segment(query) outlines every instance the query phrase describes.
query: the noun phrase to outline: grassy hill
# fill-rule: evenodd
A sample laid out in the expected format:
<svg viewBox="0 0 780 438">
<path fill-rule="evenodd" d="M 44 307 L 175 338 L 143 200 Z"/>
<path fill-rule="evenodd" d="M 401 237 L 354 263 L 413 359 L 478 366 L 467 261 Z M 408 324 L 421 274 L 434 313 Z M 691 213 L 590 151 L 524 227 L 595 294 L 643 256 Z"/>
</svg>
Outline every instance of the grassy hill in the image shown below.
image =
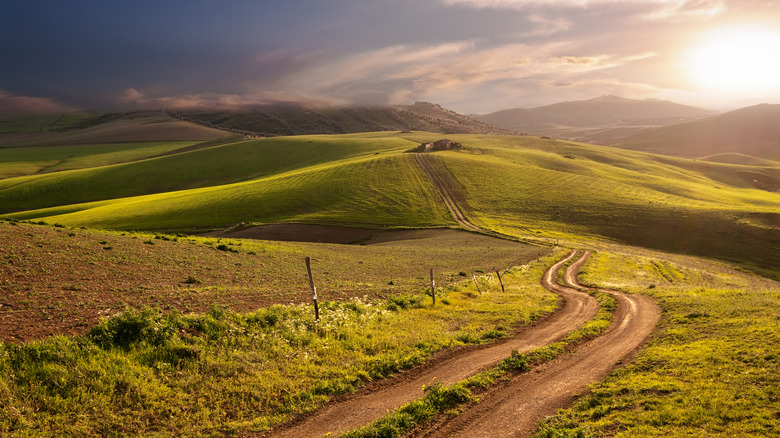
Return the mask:
<svg viewBox="0 0 780 438">
<path fill-rule="evenodd" d="M 449 226 L 454 223 L 428 180 L 405 150 L 416 143 L 438 139 L 440 134 L 417 132 L 274 138 L 221 146 L 117 166 L 0 180 L 0 200 L 18 210 L 10 216 L 75 226 L 152 230 L 201 230 L 227 227 L 240 222 L 296 222 L 370 226 Z M 477 135 L 453 135 L 448 137 L 467 146 L 463 151 L 435 153 L 433 160 L 472 219 L 487 228 L 526 238 L 550 240 L 560 239 L 605 238 L 656 249 L 725 259 L 776 276 L 780 270 L 780 194 L 755 189 L 749 177 L 759 174 L 780 180 L 780 168 L 708 162 L 532 137 L 508 137 Z"/>
<path fill-rule="evenodd" d="M 677 123 L 695 118 L 713 115 L 715 112 L 662 100 L 635 100 L 611 96 L 603 96 L 587 100 L 556 103 L 556 104 L 533 108 L 521 108 L 509 109 L 483 115 L 471 115 L 477 120 L 506 129 L 530 134 L 589 141 L 606 144 L 618 139 L 649 128 Z"/>
<path fill-rule="evenodd" d="M 386 138 L 374 139 L 372 134 L 362 136 L 333 139 L 321 136 L 255 140 L 212 147 L 149 159 L 114 165 L 4 179 L 0 180 L 0 213 L 50 207 L 202 187 L 214 186 L 261 178 L 318 164 L 336 161 L 351 157 L 370 156 L 390 151 L 401 151 L 413 144 L 400 138 Z M 82 147 L 79 151 L 92 150 L 92 147 Z M 38 154 L 44 154 L 50 151 L 44 150 Z M 29 152 L 28 148 L 19 152 Z"/>
<path fill-rule="evenodd" d="M 199 141 L 212 140 L 230 135 L 223 131 L 175 119 L 163 113 L 138 112 L 131 113 L 83 115 L 73 114 L 45 116 L 5 116 L 5 120 L 0 120 L 0 148 L 11 147 L 78 145 L 116 143 L 177 141 L 195 140 Z"/>
<path fill-rule="evenodd" d="M 663 154 L 696 158 L 725 153 L 737 153 L 776 161 L 780 161 L 780 105 L 762 104 L 733 111 L 708 118 L 646 131 L 619 141 L 613 144 L 617 147 Z"/>
</svg>

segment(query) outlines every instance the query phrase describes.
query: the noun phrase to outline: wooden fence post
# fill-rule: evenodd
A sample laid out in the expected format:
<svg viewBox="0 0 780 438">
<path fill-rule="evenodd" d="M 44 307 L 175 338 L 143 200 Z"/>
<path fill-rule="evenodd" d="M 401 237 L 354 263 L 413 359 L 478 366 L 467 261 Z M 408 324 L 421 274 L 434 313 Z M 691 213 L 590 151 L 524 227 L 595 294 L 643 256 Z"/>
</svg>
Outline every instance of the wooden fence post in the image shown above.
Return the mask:
<svg viewBox="0 0 780 438">
<path fill-rule="evenodd" d="M 430 276 L 431 294 L 434 307 L 435 305 L 435 284 L 433 274 L 433 270 L 431 267 L 430 272 Z"/>
<path fill-rule="evenodd" d="M 478 284 L 475 273 L 474 275 L 473 273 L 473 280 L 477 289 L 478 292 L 481 296 L 481 291 Z"/>
<path fill-rule="evenodd" d="M 315 320 L 319 322 L 319 316 L 317 295 L 316 288 L 314 284 L 313 279 L 311 268 L 311 264 L 310 257 L 306 255 L 305 260 L 309 281 L 310 288 L 312 292 L 312 297 L 314 306 L 315 314 Z"/>
<path fill-rule="evenodd" d="M 497 275 L 502 291 L 503 292 L 505 292 L 505 290 L 501 275 L 499 271 L 500 270 L 494 269 Z"/>
</svg>

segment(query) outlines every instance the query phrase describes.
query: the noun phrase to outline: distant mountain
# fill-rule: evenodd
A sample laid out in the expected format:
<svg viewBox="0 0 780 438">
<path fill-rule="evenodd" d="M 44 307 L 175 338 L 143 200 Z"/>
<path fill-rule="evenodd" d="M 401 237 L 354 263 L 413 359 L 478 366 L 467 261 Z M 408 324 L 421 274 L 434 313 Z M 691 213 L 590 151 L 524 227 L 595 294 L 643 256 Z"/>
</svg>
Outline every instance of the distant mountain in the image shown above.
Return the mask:
<svg viewBox="0 0 780 438">
<path fill-rule="evenodd" d="M 470 115 L 474 119 L 506 129 L 525 133 L 601 143 L 610 143 L 620 138 L 626 137 L 645 129 L 668 125 L 716 114 L 712 111 L 662 100 L 635 100 L 612 96 L 603 96 L 592 99 L 581 101 L 564 102 L 541 107 L 509 109 L 484 115 Z"/>
<path fill-rule="evenodd" d="M 629 149 L 688 157 L 710 157 L 714 155 L 730 153 L 747 155 L 780 162 L 780 105 L 763 104 L 737 110 L 700 120 L 653 129 L 619 141 L 614 146 Z"/>
<path fill-rule="evenodd" d="M 355 107 L 313 107 L 297 105 L 277 105 L 259 106 L 249 110 L 226 111 L 215 110 L 183 111 L 176 113 L 177 117 L 211 127 L 257 136 L 304 135 L 311 134 L 336 134 L 379 131 L 407 131 L 417 130 L 452 134 L 461 133 L 510 134 L 514 132 L 484 123 L 446 109 L 438 105 L 425 102 L 419 102 L 412 105 L 375 106 Z"/>
</svg>

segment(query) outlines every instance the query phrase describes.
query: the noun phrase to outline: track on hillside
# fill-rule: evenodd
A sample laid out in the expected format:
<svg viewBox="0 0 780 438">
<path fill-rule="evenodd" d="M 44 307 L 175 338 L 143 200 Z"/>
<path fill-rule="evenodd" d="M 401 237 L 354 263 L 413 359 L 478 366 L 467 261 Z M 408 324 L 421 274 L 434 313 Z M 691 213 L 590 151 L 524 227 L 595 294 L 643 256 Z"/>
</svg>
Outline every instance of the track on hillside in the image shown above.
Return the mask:
<svg viewBox="0 0 780 438">
<path fill-rule="evenodd" d="M 434 185 L 442 197 L 448 209 L 451 213 L 453 217 L 459 225 L 467 230 L 489 234 L 469 221 L 457 204 L 452 196 L 443 180 L 431 166 L 426 155 L 422 153 L 415 153 L 415 159 L 426 174 L 429 179 Z"/>
<path fill-rule="evenodd" d="M 436 425 L 434 430 L 419 431 L 415 436 L 422 437 L 518 437 L 531 436 L 537 427 L 537 423 L 546 416 L 554 415 L 559 409 L 570 405 L 577 394 L 585 392 L 589 384 L 602 380 L 615 367 L 632 355 L 651 333 L 660 317 L 660 309 L 649 297 L 638 295 L 630 295 L 601 289 L 614 297 L 618 303 L 618 309 L 609 328 L 601 336 L 576 348 L 574 352 L 517 377 L 507 384 L 485 394 L 475 406 L 449 421 Z M 586 251 L 579 260 L 570 266 L 564 276 L 564 281 L 570 288 L 588 289 L 577 282 L 576 273 L 591 254 Z"/>
<path fill-rule="evenodd" d="M 561 339 L 593 317 L 599 308 L 596 300 L 588 294 L 558 284 L 556 279 L 559 270 L 577 255 L 572 251 L 568 256 L 548 268 L 541 280 L 543 287 L 562 296 L 559 309 L 544 319 L 524 329 L 508 340 L 479 348 L 465 349 L 445 357 L 435 358 L 429 363 L 399 375 L 395 378 L 381 383 L 375 388 L 368 389 L 343 399 L 332 402 L 312 413 L 269 433 L 273 437 L 321 437 L 329 433 L 333 436 L 370 423 L 402 405 L 424 396 L 423 386 L 435 381 L 444 384 L 457 382 L 488 368 L 511 355 L 513 348 L 523 353 Z M 579 269 L 579 264 L 570 266 L 567 270 Z M 576 272 L 570 272 L 566 274 L 576 277 Z"/>
</svg>

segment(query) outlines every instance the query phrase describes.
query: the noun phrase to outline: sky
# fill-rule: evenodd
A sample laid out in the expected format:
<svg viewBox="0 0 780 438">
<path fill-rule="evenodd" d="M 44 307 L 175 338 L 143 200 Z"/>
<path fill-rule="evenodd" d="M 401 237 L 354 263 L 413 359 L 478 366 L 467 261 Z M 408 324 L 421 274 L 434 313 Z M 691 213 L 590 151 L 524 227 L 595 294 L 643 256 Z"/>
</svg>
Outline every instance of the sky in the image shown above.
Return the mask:
<svg viewBox="0 0 780 438">
<path fill-rule="evenodd" d="M 283 102 L 337 105 L 408 104 L 424 100 L 464 114 L 485 113 L 509 108 L 531 107 L 608 95 L 637 99 L 662 99 L 723 111 L 760 103 L 780 103 L 780 0 L 234 0 L 74 1 L 0 0 L 0 111 L 28 111 L 172 109 L 195 107 L 230 107 Z"/>
</svg>

